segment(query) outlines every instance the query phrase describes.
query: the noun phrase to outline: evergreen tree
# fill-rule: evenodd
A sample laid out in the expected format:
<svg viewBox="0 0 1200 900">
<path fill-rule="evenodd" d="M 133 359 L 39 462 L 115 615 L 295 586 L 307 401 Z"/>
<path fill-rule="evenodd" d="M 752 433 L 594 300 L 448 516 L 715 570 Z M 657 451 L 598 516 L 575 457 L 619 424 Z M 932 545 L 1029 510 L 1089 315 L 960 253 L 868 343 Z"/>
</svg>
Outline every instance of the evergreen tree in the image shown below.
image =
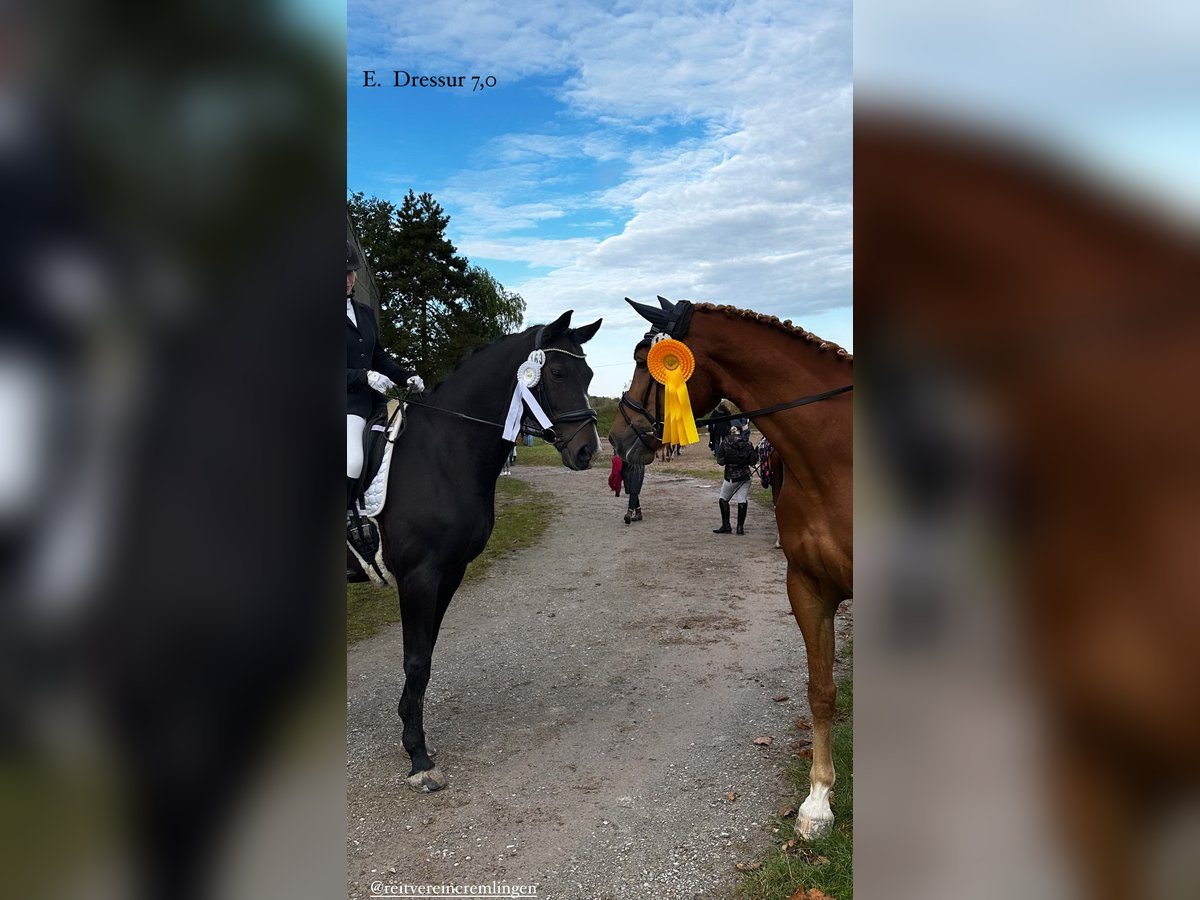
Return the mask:
<svg viewBox="0 0 1200 900">
<path fill-rule="evenodd" d="M 469 265 L 444 233 L 450 219 L 429 193 L 416 194 L 410 190 L 399 208 L 385 200 L 353 192 L 349 201 L 350 214 L 380 293 L 380 328 L 382 344 L 404 363 L 418 370 L 431 384 L 442 379 L 466 353 L 520 327 L 525 307 L 522 297 L 507 290 L 483 268 Z"/>
</svg>

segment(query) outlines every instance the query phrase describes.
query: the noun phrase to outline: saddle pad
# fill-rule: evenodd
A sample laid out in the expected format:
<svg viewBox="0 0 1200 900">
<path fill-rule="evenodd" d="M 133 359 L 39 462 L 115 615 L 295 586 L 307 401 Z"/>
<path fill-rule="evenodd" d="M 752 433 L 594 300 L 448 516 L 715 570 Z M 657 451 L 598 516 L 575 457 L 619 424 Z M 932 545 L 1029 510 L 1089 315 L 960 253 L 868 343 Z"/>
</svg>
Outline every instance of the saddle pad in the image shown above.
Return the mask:
<svg viewBox="0 0 1200 900">
<path fill-rule="evenodd" d="M 387 435 L 387 441 L 380 466 L 371 483 L 364 492 L 358 508 L 361 515 L 373 518 L 378 516 L 385 505 L 388 477 L 394 444 L 403 422 L 404 411 L 403 407 L 396 416 Z M 376 425 L 372 428 L 383 431 L 384 426 Z"/>
</svg>

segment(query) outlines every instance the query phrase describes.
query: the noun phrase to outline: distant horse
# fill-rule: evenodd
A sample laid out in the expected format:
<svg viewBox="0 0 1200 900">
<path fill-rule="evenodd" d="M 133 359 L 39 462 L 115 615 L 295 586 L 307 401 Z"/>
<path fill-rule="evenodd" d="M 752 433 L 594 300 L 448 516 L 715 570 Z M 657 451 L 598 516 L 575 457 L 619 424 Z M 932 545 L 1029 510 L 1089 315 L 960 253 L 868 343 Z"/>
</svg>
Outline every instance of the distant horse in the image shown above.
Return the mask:
<svg viewBox="0 0 1200 900">
<path fill-rule="evenodd" d="M 570 310 L 554 322 L 505 337 L 475 352 L 418 404 L 408 404 L 406 429 L 395 445 L 388 481 L 387 502 L 379 518 L 385 564 L 397 581 L 403 629 L 405 684 L 397 709 L 403 724 L 403 744 L 413 764 L 407 782 L 415 790 L 436 791 L 447 783 L 430 758 L 423 723 L 425 692 L 430 677 L 431 657 L 444 614 L 470 562 L 484 550 L 494 526 L 496 480 L 514 444 L 501 437 L 519 367 L 536 348 L 547 354 L 534 394 L 554 427 L 545 437 L 554 443 L 566 468 L 586 470 L 600 447 L 595 411 L 589 407 L 587 391 L 593 374 L 581 347 L 597 332 L 601 322 L 570 329 Z"/>
<path fill-rule="evenodd" d="M 760 475 L 767 483 L 763 486 L 771 489 L 773 508 L 777 508 L 784 481 L 784 465 L 777 449 L 770 446 L 768 440 L 766 448 L 760 447 Z M 780 550 L 781 546 L 777 529 L 775 548 Z M 769 448 L 769 454 L 763 459 L 763 451 Z"/>
<path fill-rule="evenodd" d="M 815 401 L 829 391 L 829 398 L 751 418 L 777 449 L 786 465 L 776 518 L 787 561 L 787 593 L 806 646 L 809 674 L 808 694 L 814 726 L 810 793 L 799 810 L 795 828 L 805 838 L 828 832 L 834 822 L 829 797 L 835 778 L 830 741 L 836 696 L 834 680 L 834 615 L 840 603 L 852 596 L 852 407 L 846 388 L 853 378 L 852 360 L 847 352 L 789 323 L 732 307 L 659 300 L 661 309 L 628 302 L 653 325 L 652 331 L 682 339 L 695 355 L 695 371 L 687 385 L 693 409 L 708 410 L 723 396 L 745 411 L 788 401 Z M 634 348 L 636 366 L 631 385 L 619 401 L 619 412 L 609 436 L 623 458 L 652 463 L 662 435 L 663 390 L 650 376 L 645 359 L 651 343 L 649 335 Z"/>
<path fill-rule="evenodd" d="M 883 448 L 909 495 L 909 517 L 954 502 L 956 470 L 971 462 L 936 434 L 946 429 L 946 415 L 921 415 L 937 392 L 950 386 L 989 413 L 1005 444 L 1006 467 L 995 522 L 1011 527 L 1017 549 L 1026 653 L 1047 720 L 1056 804 L 1088 898 L 1147 897 L 1151 872 L 1145 843 L 1167 802 L 1179 800 L 1200 778 L 1200 420 L 1195 412 L 1200 386 L 1200 252 L 1197 235 L 1101 189 L 1028 148 L 941 124 L 859 113 L 855 126 L 855 301 L 877 390 L 870 420 L 896 419 Z"/>
</svg>

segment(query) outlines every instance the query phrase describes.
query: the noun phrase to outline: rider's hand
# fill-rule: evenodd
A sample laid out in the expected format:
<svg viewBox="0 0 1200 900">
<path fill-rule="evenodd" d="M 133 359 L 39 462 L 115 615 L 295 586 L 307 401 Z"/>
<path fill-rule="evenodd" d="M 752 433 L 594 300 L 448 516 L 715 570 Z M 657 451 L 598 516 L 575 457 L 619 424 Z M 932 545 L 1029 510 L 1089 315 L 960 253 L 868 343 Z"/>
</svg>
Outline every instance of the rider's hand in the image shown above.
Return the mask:
<svg viewBox="0 0 1200 900">
<path fill-rule="evenodd" d="M 424 392 L 425 386 L 423 381 L 419 375 L 415 374 L 407 379 L 407 384 L 414 392 L 419 394 Z"/>
<path fill-rule="evenodd" d="M 386 376 L 376 371 L 369 371 L 367 374 L 367 382 L 372 389 L 380 393 L 384 393 L 388 390 L 396 386 L 394 382 Z"/>
</svg>

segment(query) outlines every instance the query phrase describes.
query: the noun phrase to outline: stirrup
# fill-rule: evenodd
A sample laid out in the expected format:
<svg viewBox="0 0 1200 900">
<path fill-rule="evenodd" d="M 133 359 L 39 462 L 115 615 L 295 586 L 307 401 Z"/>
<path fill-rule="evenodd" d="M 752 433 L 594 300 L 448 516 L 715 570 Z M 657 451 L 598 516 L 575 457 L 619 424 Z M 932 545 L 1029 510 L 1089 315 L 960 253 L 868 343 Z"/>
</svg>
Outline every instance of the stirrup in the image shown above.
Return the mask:
<svg viewBox="0 0 1200 900">
<path fill-rule="evenodd" d="M 353 509 L 347 523 L 347 546 L 355 557 L 363 571 L 371 581 L 380 586 L 390 586 L 392 582 L 382 562 L 381 537 L 377 526 L 371 519 L 360 515 L 357 509 Z"/>
</svg>

